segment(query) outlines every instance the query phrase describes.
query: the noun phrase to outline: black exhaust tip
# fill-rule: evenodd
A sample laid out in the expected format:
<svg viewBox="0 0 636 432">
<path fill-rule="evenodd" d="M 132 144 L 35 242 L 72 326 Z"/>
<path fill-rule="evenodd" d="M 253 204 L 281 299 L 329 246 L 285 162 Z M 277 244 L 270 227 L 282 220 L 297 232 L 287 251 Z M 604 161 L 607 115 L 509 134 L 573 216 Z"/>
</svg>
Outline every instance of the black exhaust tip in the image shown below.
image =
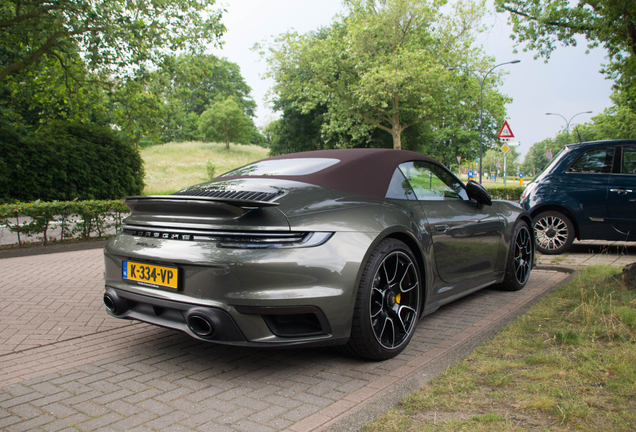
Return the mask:
<svg viewBox="0 0 636 432">
<path fill-rule="evenodd" d="M 214 331 L 214 326 L 208 318 L 197 314 L 193 314 L 187 317 L 187 324 L 190 330 L 196 335 L 200 337 L 209 337 L 213 335 Z"/>
<path fill-rule="evenodd" d="M 109 313 L 115 316 L 120 316 L 126 313 L 133 305 L 124 298 L 120 297 L 114 290 L 107 289 L 103 297 L 103 301 Z"/>
<path fill-rule="evenodd" d="M 103 299 L 105 305 L 108 311 L 115 315 L 119 315 L 119 312 L 116 301 L 109 293 L 105 293 L 107 294 L 104 294 Z"/>
</svg>

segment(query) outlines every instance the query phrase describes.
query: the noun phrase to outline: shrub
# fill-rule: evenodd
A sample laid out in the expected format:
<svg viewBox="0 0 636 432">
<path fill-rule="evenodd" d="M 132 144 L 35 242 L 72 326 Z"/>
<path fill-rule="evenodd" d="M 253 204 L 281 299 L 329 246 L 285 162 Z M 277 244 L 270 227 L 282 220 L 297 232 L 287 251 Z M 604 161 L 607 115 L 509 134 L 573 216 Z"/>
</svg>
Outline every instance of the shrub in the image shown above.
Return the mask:
<svg viewBox="0 0 636 432">
<path fill-rule="evenodd" d="M 91 201 L 43 202 L 39 201 L 28 203 L 0 204 L 0 225 L 4 225 L 12 232 L 18 234 L 18 243 L 22 245 L 21 235 L 34 236 L 42 234 L 43 243 L 47 245 L 49 225 L 55 220 L 61 223 L 61 240 L 67 239 L 77 234 L 86 239 L 90 238 L 91 233 L 95 233 L 100 237 L 104 235 L 106 230 L 113 228 L 119 231 L 123 216 L 129 212 L 124 202 L 117 200 L 106 200 L 102 201 L 92 200 Z M 78 219 L 74 224 L 71 220 Z"/>
<path fill-rule="evenodd" d="M 28 136 L 21 136 L 6 126 L 0 126 L 0 167 L 6 169 L 6 175 L 0 175 L 0 186 L 8 185 L 0 196 L 3 202 L 18 201 L 90 200 L 117 199 L 124 196 L 140 194 L 143 189 L 143 167 L 141 158 L 138 152 L 120 138 L 114 131 L 101 126 L 64 122 L 58 122 L 45 126 Z"/>
<path fill-rule="evenodd" d="M 206 169 L 208 177 L 208 178 L 210 181 L 214 179 L 216 176 L 215 171 L 216 173 L 216 165 L 210 161 L 208 161 L 206 165 Z"/>
<path fill-rule="evenodd" d="M 506 187 L 487 187 L 487 189 L 493 199 L 498 199 L 519 202 L 522 194 L 525 188 L 517 186 L 508 186 Z"/>
</svg>

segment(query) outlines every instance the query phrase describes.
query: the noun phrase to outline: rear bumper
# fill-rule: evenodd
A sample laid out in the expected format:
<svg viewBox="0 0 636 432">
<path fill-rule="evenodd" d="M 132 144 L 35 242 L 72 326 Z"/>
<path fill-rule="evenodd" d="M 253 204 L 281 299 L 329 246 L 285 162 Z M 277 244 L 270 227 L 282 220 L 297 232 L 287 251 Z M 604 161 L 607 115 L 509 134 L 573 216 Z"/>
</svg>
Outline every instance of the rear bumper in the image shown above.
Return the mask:
<svg viewBox="0 0 636 432">
<path fill-rule="evenodd" d="M 106 286 L 104 296 L 104 301 L 108 314 L 118 318 L 138 320 L 163 327 L 170 328 L 184 332 L 195 338 L 208 341 L 243 344 L 247 341 L 229 314 L 218 308 L 205 307 L 145 296 Z"/>
<path fill-rule="evenodd" d="M 136 294 L 115 288 L 106 286 L 104 296 L 104 301 L 108 313 L 115 318 L 136 320 L 163 327 L 181 331 L 196 339 L 228 345 L 267 347 L 272 343 L 248 342 L 232 317 L 221 309 L 155 298 L 150 296 Z M 324 315 L 319 309 L 310 307 L 298 308 L 245 308 L 240 308 L 242 313 L 250 315 L 260 315 L 266 323 L 272 333 L 282 339 L 275 345 L 280 347 L 302 345 L 313 345 L 317 346 L 338 345 L 346 342 L 347 338 L 338 339 L 331 338 L 329 326 Z M 299 341 L 298 337 L 313 336 L 314 339 Z"/>
<path fill-rule="evenodd" d="M 361 263 L 373 239 L 372 235 L 360 233 L 337 233 L 322 246 L 304 248 L 252 250 L 220 249 L 209 243 L 145 238 L 141 240 L 129 235 L 118 235 L 105 246 L 105 301 L 109 314 L 118 318 L 133 319 L 185 332 L 196 339 L 225 344 L 252 346 L 321 346 L 342 344 L 348 340 Z M 161 289 L 130 282 L 122 278 L 122 263 L 127 260 L 179 269 L 179 289 Z"/>
</svg>

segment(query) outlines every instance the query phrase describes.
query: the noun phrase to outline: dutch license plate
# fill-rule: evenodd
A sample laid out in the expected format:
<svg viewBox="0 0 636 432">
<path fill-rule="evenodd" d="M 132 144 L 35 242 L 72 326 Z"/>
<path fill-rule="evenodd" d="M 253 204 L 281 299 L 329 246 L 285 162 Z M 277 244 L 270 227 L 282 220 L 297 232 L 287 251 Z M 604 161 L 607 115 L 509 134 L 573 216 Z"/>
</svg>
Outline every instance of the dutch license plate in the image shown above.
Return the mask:
<svg viewBox="0 0 636 432">
<path fill-rule="evenodd" d="M 164 287 L 171 288 L 176 290 L 178 287 L 178 269 L 173 267 L 167 267 L 140 263 L 128 261 L 122 261 L 122 275 L 124 280 L 135 281 L 143 285 L 158 287 Z"/>
</svg>

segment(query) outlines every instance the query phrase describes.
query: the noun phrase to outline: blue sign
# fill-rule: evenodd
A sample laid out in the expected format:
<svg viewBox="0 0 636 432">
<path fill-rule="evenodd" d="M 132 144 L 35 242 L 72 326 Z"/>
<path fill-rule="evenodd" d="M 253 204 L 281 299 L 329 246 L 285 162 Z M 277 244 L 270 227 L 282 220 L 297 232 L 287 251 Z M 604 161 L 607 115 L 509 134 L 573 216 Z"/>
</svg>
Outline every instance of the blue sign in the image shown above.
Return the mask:
<svg viewBox="0 0 636 432">
<path fill-rule="evenodd" d="M 476 157 L 476 163 L 479 163 L 479 157 Z"/>
<path fill-rule="evenodd" d="M 519 173 L 519 177 L 522 178 L 523 178 L 524 174 L 523 176 L 523 173 Z"/>
<path fill-rule="evenodd" d="M 469 170 L 468 173 L 467 172 L 469 178 L 474 178 L 474 172 L 471 170 Z"/>
</svg>

